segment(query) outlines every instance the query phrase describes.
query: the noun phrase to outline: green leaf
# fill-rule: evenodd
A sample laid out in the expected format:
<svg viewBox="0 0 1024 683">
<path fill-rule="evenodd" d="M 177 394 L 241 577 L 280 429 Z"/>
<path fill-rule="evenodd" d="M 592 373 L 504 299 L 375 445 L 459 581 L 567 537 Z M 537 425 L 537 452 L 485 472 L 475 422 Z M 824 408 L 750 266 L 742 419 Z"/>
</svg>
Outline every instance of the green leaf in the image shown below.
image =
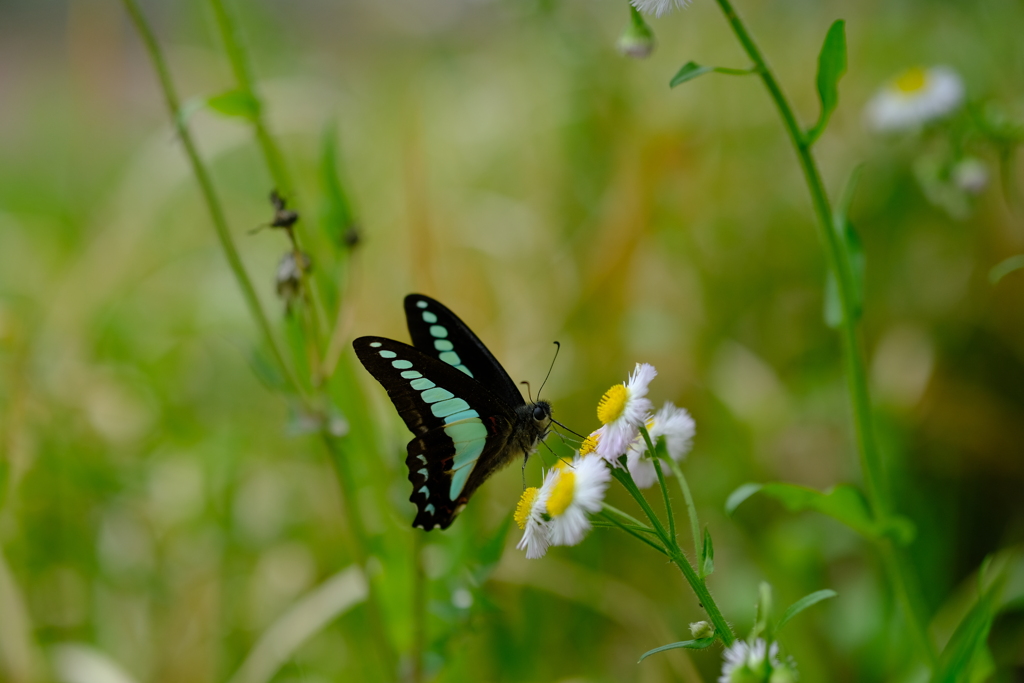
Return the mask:
<svg viewBox="0 0 1024 683">
<path fill-rule="evenodd" d="M 642 661 L 649 656 L 664 651 L 675 649 L 704 649 L 712 645 L 715 641 L 715 637 L 710 637 L 702 639 L 683 641 L 666 645 L 650 650 L 642 655 L 638 661 L 638 663 Z"/>
<path fill-rule="evenodd" d="M 725 510 L 728 515 L 732 515 L 737 507 L 741 504 L 748 498 L 761 490 L 763 484 L 753 483 L 747 483 L 737 488 L 728 498 L 725 505 Z"/>
<path fill-rule="evenodd" d="M 761 582 L 759 589 L 759 600 L 756 609 L 755 620 L 749 637 L 752 643 L 753 639 L 762 638 L 768 642 L 774 641 L 774 635 L 772 631 L 771 616 L 773 603 L 771 586 L 766 582 Z"/>
<path fill-rule="evenodd" d="M 702 576 L 707 576 L 714 572 L 714 550 L 711 536 L 708 528 L 705 527 L 702 552 Z"/>
<path fill-rule="evenodd" d="M 828 589 L 823 589 L 810 594 L 793 603 L 785 612 L 776 627 L 776 634 L 780 631 L 786 623 L 798 614 L 815 604 L 838 595 L 834 590 Z"/>
<path fill-rule="evenodd" d="M 338 249 L 346 245 L 353 246 L 355 237 L 356 223 L 348 196 L 340 178 L 337 151 L 338 143 L 335 123 L 331 122 L 325 128 L 321 143 L 321 181 L 325 198 L 322 210 L 322 224 L 332 243 Z"/>
<path fill-rule="evenodd" d="M 849 219 L 849 212 L 863 166 L 859 163 L 853 170 L 844 187 L 833 216 L 833 227 L 840 239 L 840 246 L 845 252 L 852 274 L 854 322 L 858 321 L 863 311 L 864 297 L 865 259 L 863 245 L 858 234 Z M 843 311 L 839 297 L 838 285 L 834 274 L 830 272 L 827 277 L 825 288 L 824 307 L 824 318 L 828 327 L 835 329 L 842 323 Z"/>
<path fill-rule="evenodd" d="M 703 75 L 711 72 L 729 75 L 735 75 L 739 76 L 757 73 L 758 70 L 756 66 L 745 69 L 739 69 L 723 67 L 711 67 L 700 65 L 692 61 L 685 63 L 670 81 L 670 87 L 674 87 Z"/>
<path fill-rule="evenodd" d="M 838 485 L 824 492 L 792 484 L 778 482 L 762 484 L 745 484 L 731 494 L 725 506 L 729 515 L 744 501 L 755 493 L 760 492 L 779 501 L 790 511 L 815 510 L 833 518 L 868 538 L 890 537 L 903 546 L 913 539 L 915 532 L 912 522 L 903 517 L 895 516 L 881 522 L 874 521 L 864 497 L 856 487 L 849 485 Z"/>
<path fill-rule="evenodd" d="M 714 67 L 703 66 L 691 61 L 683 65 L 677 73 L 673 77 L 670 82 L 670 87 L 674 87 L 703 75 L 714 71 Z"/>
<path fill-rule="evenodd" d="M 233 90 L 208 98 L 205 103 L 211 110 L 227 117 L 239 117 L 253 122 L 258 118 L 260 111 L 260 102 L 250 93 L 239 90 Z"/>
<path fill-rule="evenodd" d="M 1006 578 L 1004 573 L 988 589 L 980 594 L 978 601 L 957 627 L 939 658 L 939 663 L 931 679 L 932 683 L 955 683 L 972 680 L 975 667 L 984 667 L 988 661 L 987 640 L 990 629 L 998 611 L 997 598 L 1002 589 Z"/>
<path fill-rule="evenodd" d="M 989 280 L 992 285 L 996 285 L 1004 277 L 1017 270 L 1024 269 L 1024 254 L 1019 254 L 1010 257 L 1004 260 L 992 268 L 989 273 Z"/>
<path fill-rule="evenodd" d="M 844 20 L 837 20 L 831 26 L 826 36 L 818 58 L 817 87 L 821 109 L 818 121 L 813 128 L 806 133 L 805 142 L 809 146 L 821 135 L 838 104 L 838 82 L 847 69 L 847 53 Z"/>
</svg>

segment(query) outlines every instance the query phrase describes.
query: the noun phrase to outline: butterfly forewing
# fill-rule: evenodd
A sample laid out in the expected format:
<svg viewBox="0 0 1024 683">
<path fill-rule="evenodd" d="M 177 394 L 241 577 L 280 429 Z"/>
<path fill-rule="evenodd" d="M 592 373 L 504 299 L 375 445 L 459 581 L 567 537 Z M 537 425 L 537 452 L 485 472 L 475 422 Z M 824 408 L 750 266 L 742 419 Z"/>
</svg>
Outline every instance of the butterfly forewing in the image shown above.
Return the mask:
<svg viewBox="0 0 1024 683">
<path fill-rule="evenodd" d="M 429 529 L 436 527 L 446 528 L 471 494 L 494 468 L 496 459 L 501 459 L 514 417 L 512 409 L 473 378 L 451 365 L 434 358 L 407 344 L 379 337 L 362 337 L 353 342 L 356 353 L 362 363 L 383 386 L 414 437 L 408 445 L 409 478 L 413 485 L 412 501 L 418 510 L 414 525 Z"/>
<path fill-rule="evenodd" d="M 414 346 L 426 354 L 442 361 L 477 381 L 491 392 L 502 398 L 511 407 L 524 404 L 523 397 L 516 385 L 490 352 L 465 323 L 446 307 L 432 298 L 418 294 L 410 294 L 405 299 L 405 309 L 408 327 Z"/>
</svg>

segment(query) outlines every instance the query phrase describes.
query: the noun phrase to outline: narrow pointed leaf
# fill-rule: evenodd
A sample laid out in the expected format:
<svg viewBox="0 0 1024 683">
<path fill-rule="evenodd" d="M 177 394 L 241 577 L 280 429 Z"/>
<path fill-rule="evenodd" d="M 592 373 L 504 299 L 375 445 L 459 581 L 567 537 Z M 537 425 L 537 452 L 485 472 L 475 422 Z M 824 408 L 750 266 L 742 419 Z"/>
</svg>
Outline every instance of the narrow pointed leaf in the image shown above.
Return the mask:
<svg viewBox="0 0 1024 683">
<path fill-rule="evenodd" d="M 711 536 L 707 527 L 705 527 L 702 552 L 702 576 L 707 576 L 714 572 L 714 550 Z"/>
<path fill-rule="evenodd" d="M 1020 254 L 1009 257 L 992 268 L 989 273 L 989 280 L 992 285 L 997 284 L 1000 280 L 1016 270 L 1024 269 L 1024 254 Z"/>
<path fill-rule="evenodd" d="M 824 589 L 810 594 L 793 603 L 785 612 L 776 627 L 776 634 L 780 631 L 786 623 L 798 614 L 815 604 L 821 601 L 834 597 L 838 595 L 834 590 L 828 589 Z"/>
<path fill-rule="evenodd" d="M 673 77 L 670 82 L 670 87 L 675 87 L 683 83 L 687 82 L 705 74 L 713 72 L 714 68 L 697 64 L 696 62 L 691 61 L 683 65 L 677 73 Z"/>
<path fill-rule="evenodd" d="M 751 496 L 760 491 L 763 485 L 756 483 L 747 483 L 737 488 L 728 498 L 725 505 L 725 510 L 727 514 L 732 515 L 737 507 Z"/>
<path fill-rule="evenodd" d="M 259 101 L 249 93 L 239 90 L 233 90 L 206 99 L 206 105 L 213 111 L 226 117 L 237 117 L 252 121 L 258 117 L 260 109 Z"/>
<path fill-rule="evenodd" d="M 715 637 L 711 637 L 702 639 L 683 641 L 666 645 L 650 650 L 642 655 L 638 661 L 638 663 L 642 661 L 649 656 L 657 653 L 674 649 L 704 649 L 712 645 L 715 641 Z"/>
<path fill-rule="evenodd" d="M 979 595 L 978 601 L 959 624 L 940 656 L 938 665 L 931 679 L 932 683 L 958 683 L 962 681 L 981 680 L 972 675 L 976 668 L 983 667 L 986 660 L 987 638 L 993 622 L 998 612 L 998 598 L 1006 579 L 1005 574 L 994 581 L 990 588 Z"/>
<path fill-rule="evenodd" d="M 838 104 L 838 82 L 847 69 L 847 53 L 844 20 L 836 20 L 829 29 L 820 52 L 818 60 L 817 87 L 821 110 L 817 123 L 806 135 L 806 144 L 812 144 L 823 132 L 831 116 Z"/>
<path fill-rule="evenodd" d="M 913 523 L 903 517 L 893 516 L 880 522 L 875 522 L 861 491 L 852 485 L 839 485 L 823 492 L 792 484 L 776 482 L 763 484 L 747 484 L 739 488 L 730 495 L 727 504 L 727 512 L 732 513 L 738 505 L 755 493 L 760 492 L 780 502 L 790 511 L 816 510 L 833 518 L 868 538 L 889 537 L 903 546 L 911 541 L 915 534 Z"/>
</svg>

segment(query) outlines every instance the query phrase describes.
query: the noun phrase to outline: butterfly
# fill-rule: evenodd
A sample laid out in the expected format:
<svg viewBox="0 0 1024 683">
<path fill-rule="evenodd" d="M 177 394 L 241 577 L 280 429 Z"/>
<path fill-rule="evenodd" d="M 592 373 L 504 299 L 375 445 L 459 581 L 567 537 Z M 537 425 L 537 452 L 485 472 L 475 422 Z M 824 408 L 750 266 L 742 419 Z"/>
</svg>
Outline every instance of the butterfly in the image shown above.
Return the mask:
<svg viewBox="0 0 1024 683">
<path fill-rule="evenodd" d="M 381 337 L 367 336 L 355 339 L 352 344 L 359 360 L 387 392 L 396 409 L 414 436 L 408 445 L 406 462 L 413 491 L 410 500 L 418 507 L 413 526 L 427 530 L 448 527 L 483 481 L 520 455 L 527 459 L 548 433 L 552 419 L 550 403 L 539 400 L 527 403 L 512 379 L 476 335 L 452 311 L 430 297 L 411 293 L 404 300 L 407 323 L 413 345 Z"/>
</svg>

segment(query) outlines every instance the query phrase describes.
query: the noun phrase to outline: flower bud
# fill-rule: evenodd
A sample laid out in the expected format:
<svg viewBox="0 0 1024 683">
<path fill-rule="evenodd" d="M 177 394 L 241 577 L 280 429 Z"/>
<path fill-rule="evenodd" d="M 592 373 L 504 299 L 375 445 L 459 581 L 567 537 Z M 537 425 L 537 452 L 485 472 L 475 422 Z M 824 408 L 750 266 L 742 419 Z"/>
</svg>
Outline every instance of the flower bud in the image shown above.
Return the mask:
<svg viewBox="0 0 1024 683">
<path fill-rule="evenodd" d="M 631 16 L 630 21 L 617 41 L 617 48 L 623 55 L 637 59 L 643 59 L 647 57 L 653 52 L 655 45 L 655 38 L 653 32 L 644 20 L 642 16 L 632 5 L 630 9 Z"/>
<path fill-rule="evenodd" d="M 690 631 L 694 639 L 702 639 L 714 636 L 715 630 L 712 624 L 707 621 L 697 621 L 699 622 L 694 622 L 689 625 Z"/>
<path fill-rule="evenodd" d="M 285 252 L 279 263 L 276 275 L 276 289 L 278 296 L 286 303 L 286 309 L 290 311 L 292 304 L 300 298 L 303 273 L 308 273 L 312 267 L 311 257 L 307 253 L 292 251 Z"/>
</svg>

